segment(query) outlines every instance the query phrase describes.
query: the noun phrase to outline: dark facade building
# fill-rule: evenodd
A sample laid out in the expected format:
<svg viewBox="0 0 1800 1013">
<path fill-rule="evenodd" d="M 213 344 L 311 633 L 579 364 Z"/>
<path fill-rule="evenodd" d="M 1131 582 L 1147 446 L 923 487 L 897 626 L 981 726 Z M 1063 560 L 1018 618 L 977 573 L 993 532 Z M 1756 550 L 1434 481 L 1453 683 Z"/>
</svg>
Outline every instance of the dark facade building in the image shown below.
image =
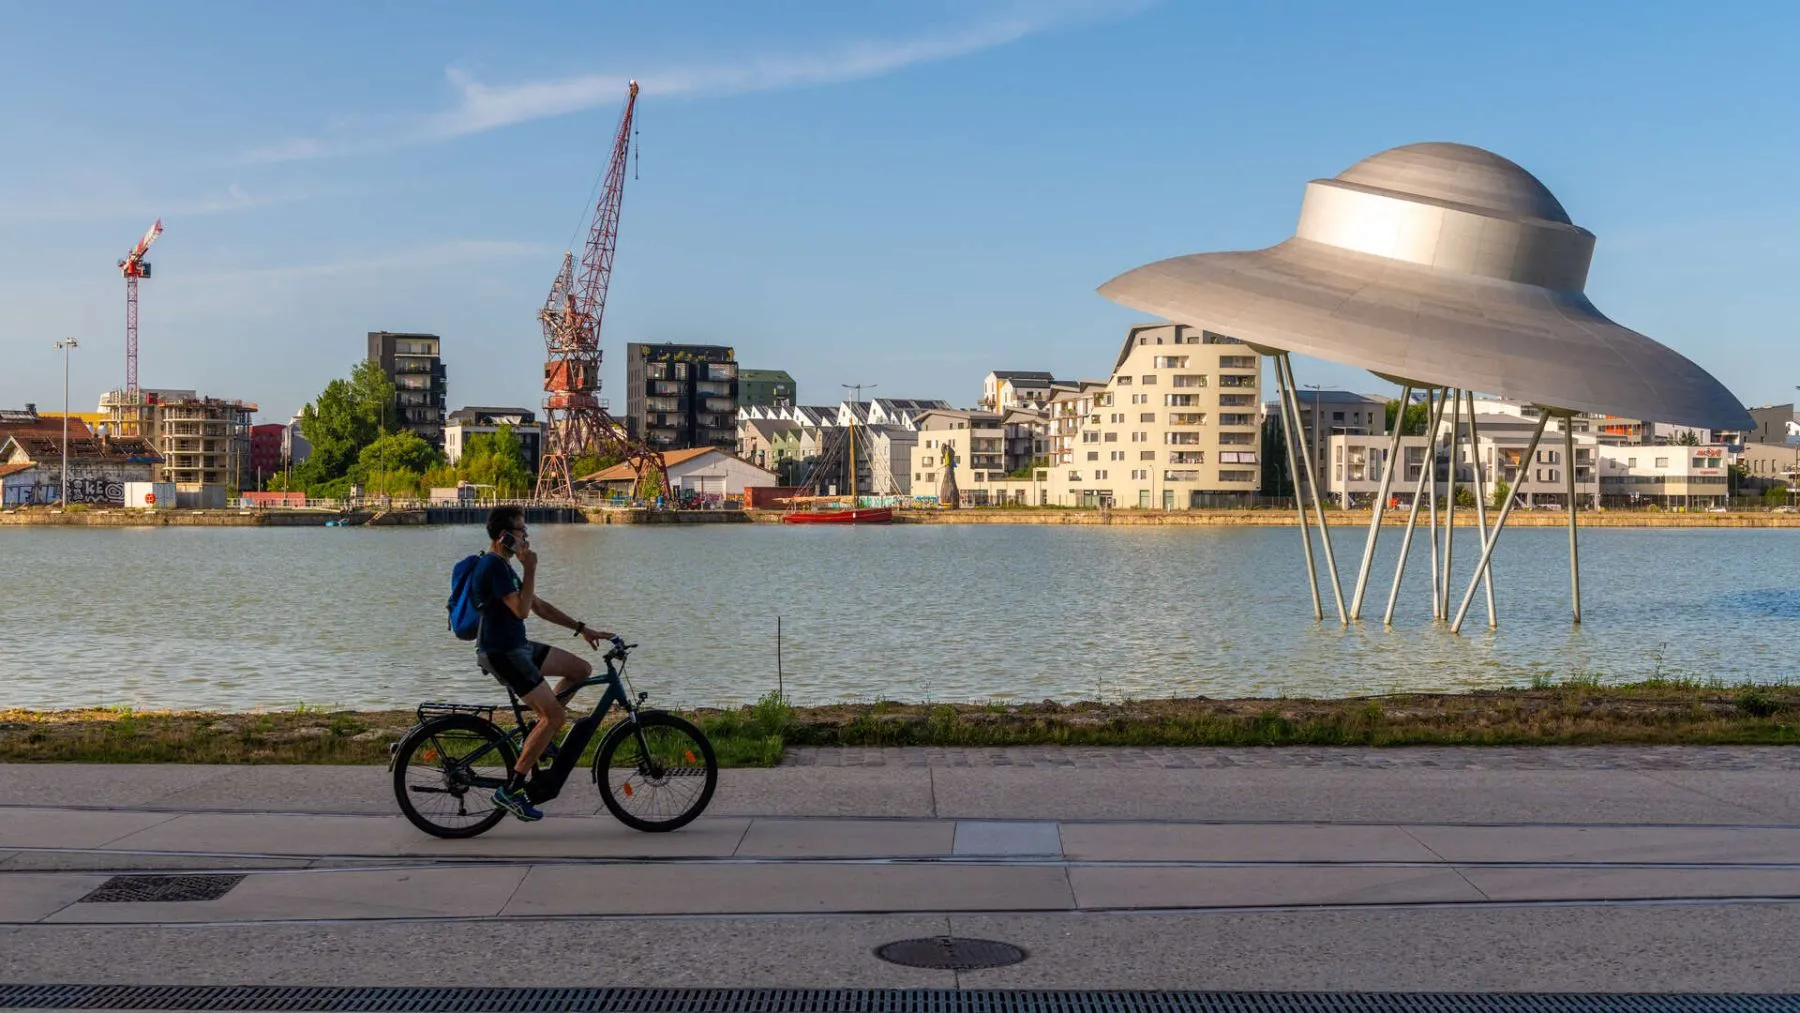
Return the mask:
<svg viewBox="0 0 1800 1013">
<path fill-rule="evenodd" d="M 270 478 L 281 473 L 283 469 L 283 449 L 288 426 L 281 423 L 266 423 L 249 426 L 249 466 L 243 477 L 245 488 L 264 489 Z"/>
<path fill-rule="evenodd" d="M 737 403 L 741 407 L 750 406 L 789 407 L 798 403 L 797 386 L 792 376 L 785 370 L 744 369 L 740 370 Z"/>
<path fill-rule="evenodd" d="M 414 433 L 434 447 L 442 448 L 447 406 L 446 370 L 440 356 L 441 342 L 439 336 L 431 334 L 384 332 L 368 332 L 368 359 L 379 363 L 381 369 L 394 381 L 396 415 L 401 427 Z"/>
<path fill-rule="evenodd" d="M 737 444 L 736 419 L 740 378 L 732 347 L 704 345 L 629 343 L 627 347 L 627 422 L 632 432 L 661 450 L 715 446 L 734 453 Z"/>
</svg>

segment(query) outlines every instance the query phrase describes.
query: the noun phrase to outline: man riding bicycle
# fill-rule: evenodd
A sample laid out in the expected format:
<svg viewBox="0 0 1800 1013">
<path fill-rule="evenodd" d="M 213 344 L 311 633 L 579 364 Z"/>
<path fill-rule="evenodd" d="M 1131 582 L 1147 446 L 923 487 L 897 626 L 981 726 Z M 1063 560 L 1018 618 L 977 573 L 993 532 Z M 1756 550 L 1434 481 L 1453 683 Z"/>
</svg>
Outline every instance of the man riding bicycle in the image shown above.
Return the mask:
<svg viewBox="0 0 1800 1013">
<path fill-rule="evenodd" d="M 490 552 L 480 558 L 470 581 L 481 618 L 476 647 L 479 666 L 513 691 L 537 716 L 505 785 L 495 790 L 492 801 L 525 822 L 543 818 L 526 794 L 526 778 L 566 720 L 566 709 L 557 696 L 588 679 L 593 665 L 567 651 L 527 639 L 524 619 L 531 614 L 572 631 L 595 649 L 616 635 L 577 621 L 536 594 L 537 554 L 531 549 L 522 507 L 501 505 L 490 512 L 486 526 L 491 541 Z M 509 564 L 515 557 L 523 568 L 522 578 Z M 546 676 L 560 680 L 554 690 L 543 681 Z"/>
</svg>

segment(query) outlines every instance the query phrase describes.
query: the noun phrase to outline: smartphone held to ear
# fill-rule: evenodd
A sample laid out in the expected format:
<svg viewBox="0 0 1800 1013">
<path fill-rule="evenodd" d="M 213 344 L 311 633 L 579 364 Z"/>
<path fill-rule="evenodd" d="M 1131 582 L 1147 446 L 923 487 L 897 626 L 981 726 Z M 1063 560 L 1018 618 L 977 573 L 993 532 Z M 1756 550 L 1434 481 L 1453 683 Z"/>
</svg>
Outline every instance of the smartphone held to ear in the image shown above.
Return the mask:
<svg viewBox="0 0 1800 1013">
<path fill-rule="evenodd" d="M 514 551 L 516 547 L 516 539 L 513 532 L 507 531 L 502 534 L 500 541 L 501 546 L 509 552 Z"/>
</svg>

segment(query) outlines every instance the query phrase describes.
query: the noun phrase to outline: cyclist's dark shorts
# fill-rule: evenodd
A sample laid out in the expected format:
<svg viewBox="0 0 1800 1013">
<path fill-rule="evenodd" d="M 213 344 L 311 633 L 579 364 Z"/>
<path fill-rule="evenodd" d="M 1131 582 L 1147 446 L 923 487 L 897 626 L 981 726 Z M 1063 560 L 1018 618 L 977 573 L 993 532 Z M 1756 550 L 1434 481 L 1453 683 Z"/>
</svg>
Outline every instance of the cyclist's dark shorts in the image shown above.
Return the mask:
<svg viewBox="0 0 1800 1013">
<path fill-rule="evenodd" d="M 509 687 L 520 696 L 524 696 L 544 682 L 540 669 L 551 649 L 548 645 L 528 641 L 526 647 L 508 651 L 477 654 L 478 663 L 482 669 Z"/>
</svg>

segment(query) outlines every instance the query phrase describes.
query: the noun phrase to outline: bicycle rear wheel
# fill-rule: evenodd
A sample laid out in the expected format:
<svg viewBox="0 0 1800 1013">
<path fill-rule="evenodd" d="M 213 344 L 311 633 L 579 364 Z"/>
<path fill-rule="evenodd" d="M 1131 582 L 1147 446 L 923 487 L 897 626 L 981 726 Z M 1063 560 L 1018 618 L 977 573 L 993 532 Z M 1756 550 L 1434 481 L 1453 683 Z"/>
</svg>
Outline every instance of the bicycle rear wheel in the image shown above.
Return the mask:
<svg viewBox="0 0 1800 1013">
<path fill-rule="evenodd" d="M 502 821 L 507 812 L 494 805 L 491 798 L 494 789 L 503 785 L 517 758 L 516 750 L 502 731 L 492 723 L 469 714 L 452 714 L 432 719 L 413 730 L 396 748 L 394 767 L 394 788 L 400 808 L 408 820 L 422 831 L 443 838 L 464 838 L 479 835 Z"/>
<path fill-rule="evenodd" d="M 712 745 L 697 727 L 676 715 L 658 711 L 639 711 L 634 722 L 629 718 L 614 726 L 600 746 L 593 771 L 605 807 L 626 826 L 643 832 L 666 832 L 682 828 L 703 812 L 717 787 L 718 765 Z"/>
</svg>

